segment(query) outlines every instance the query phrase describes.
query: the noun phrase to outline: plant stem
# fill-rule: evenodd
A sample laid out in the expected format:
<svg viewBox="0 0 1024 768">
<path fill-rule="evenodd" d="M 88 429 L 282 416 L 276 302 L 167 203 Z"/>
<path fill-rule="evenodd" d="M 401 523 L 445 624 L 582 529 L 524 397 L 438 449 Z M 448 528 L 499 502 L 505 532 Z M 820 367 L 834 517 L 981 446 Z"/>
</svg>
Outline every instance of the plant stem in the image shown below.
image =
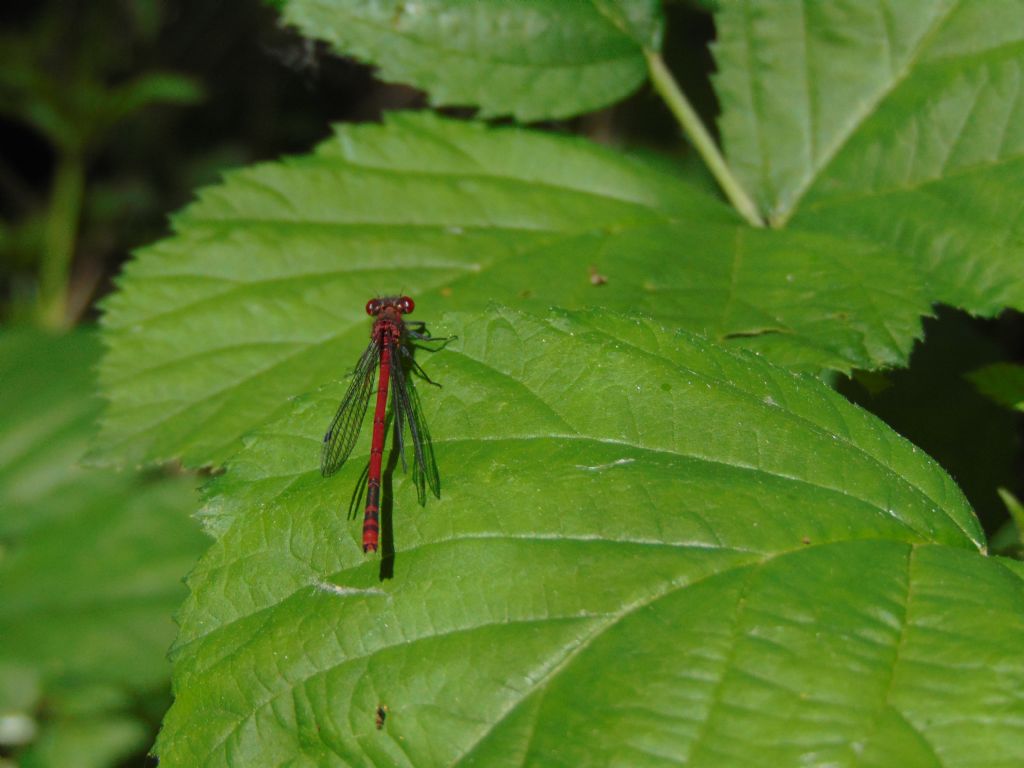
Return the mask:
<svg viewBox="0 0 1024 768">
<path fill-rule="evenodd" d="M 764 223 L 754 203 L 727 165 L 717 146 L 667 68 L 659 53 L 649 50 L 645 51 L 651 78 L 655 87 L 679 122 L 685 134 L 700 155 L 725 194 L 734 207 L 752 226 L 763 227 Z"/>
<path fill-rule="evenodd" d="M 54 178 L 45 228 L 42 261 L 40 265 L 37 315 L 39 323 L 44 327 L 56 330 L 64 330 L 68 327 L 67 300 L 70 269 L 78 227 L 84 187 L 84 162 L 79 152 L 67 150 L 60 154 Z"/>
</svg>

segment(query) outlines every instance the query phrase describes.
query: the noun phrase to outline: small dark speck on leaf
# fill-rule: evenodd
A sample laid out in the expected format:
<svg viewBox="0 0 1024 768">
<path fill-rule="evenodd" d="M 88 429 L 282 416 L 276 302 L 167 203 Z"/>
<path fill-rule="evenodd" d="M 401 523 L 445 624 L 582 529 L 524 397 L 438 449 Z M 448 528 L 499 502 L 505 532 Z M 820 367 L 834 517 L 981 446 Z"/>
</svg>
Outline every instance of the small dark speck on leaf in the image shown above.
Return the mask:
<svg viewBox="0 0 1024 768">
<path fill-rule="evenodd" d="M 588 268 L 590 283 L 595 286 L 607 284 L 608 280 L 607 276 L 604 275 L 599 272 L 596 266 L 590 265 Z"/>
<path fill-rule="evenodd" d="M 526 289 L 519 293 L 519 297 L 523 299 L 529 299 L 532 295 L 532 290 Z"/>
<path fill-rule="evenodd" d="M 383 728 L 388 711 L 388 707 L 384 705 L 380 705 L 376 708 L 375 715 L 375 721 L 376 729 L 379 730 L 383 729 Z"/>
<path fill-rule="evenodd" d="M 811 542 L 810 538 L 805 536 L 801 540 L 804 545 L 809 545 L 812 543 Z"/>
</svg>

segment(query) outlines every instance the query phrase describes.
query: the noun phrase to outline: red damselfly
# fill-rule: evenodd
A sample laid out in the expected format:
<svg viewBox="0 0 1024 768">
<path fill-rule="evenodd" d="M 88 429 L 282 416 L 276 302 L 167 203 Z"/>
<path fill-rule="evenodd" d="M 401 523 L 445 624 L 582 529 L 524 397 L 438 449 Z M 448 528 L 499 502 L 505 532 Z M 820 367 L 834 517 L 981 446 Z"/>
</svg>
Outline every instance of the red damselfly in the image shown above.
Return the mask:
<svg viewBox="0 0 1024 768">
<path fill-rule="evenodd" d="M 370 459 L 367 473 L 366 502 L 363 525 L 363 552 L 375 552 L 378 546 L 381 493 L 381 469 L 385 440 L 387 402 L 390 387 L 394 438 L 405 470 L 404 436 L 406 425 L 413 440 L 413 478 L 420 504 L 425 504 L 427 488 L 439 499 L 440 484 L 428 430 L 422 417 L 418 395 L 409 374 L 415 374 L 429 383 L 439 386 L 428 378 L 413 357 L 414 342 L 448 342 L 451 338 L 431 338 L 423 322 L 406 323 L 402 316 L 413 312 L 414 301 L 406 296 L 372 298 L 366 305 L 366 313 L 374 318 L 369 345 L 360 358 L 352 374 L 352 380 L 333 420 L 323 439 L 320 470 L 325 477 L 337 471 L 351 454 L 361 428 L 373 392 L 374 374 L 379 370 Z"/>
</svg>

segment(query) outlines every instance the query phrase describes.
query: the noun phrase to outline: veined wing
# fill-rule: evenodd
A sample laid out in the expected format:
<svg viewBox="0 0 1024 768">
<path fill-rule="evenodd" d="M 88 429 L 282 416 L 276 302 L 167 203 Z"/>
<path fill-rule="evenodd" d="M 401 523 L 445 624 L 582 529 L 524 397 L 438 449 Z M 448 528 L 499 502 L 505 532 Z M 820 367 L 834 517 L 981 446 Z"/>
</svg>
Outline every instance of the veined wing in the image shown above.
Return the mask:
<svg viewBox="0 0 1024 768">
<path fill-rule="evenodd" d="M 396 344 L 392 354 L 392 377 L 394 381 L 392 400 L 397 435 L 400 442 L 399 447 L 404 462 L 404 428 L 407 423 L 412 440 L 414 457 L 412 477 L 417 490 L 418 501 L 421 505 L 425 504 L 427 487 L 435 497 L 440 498 L 440 482 L 429 431 L 422 415 L 422 410 L 419 398 L 413 382 L 405 368 L 405 356 L 409 356 L 411 362 L 411 352 Z"/>
<path fill-rule="evenodd" d="M 361 357 L 352 374 L 352 380 L 333 420 L 323 439 L 321 458 L 321 473 L 325 477 L 333 474 L 342 466 L 351 453 L 359 434 L 373 390 L 373 379 L 378 366 L 380 355 L 380 347 L 375 343 L 371 343 Z"/>
</svg>

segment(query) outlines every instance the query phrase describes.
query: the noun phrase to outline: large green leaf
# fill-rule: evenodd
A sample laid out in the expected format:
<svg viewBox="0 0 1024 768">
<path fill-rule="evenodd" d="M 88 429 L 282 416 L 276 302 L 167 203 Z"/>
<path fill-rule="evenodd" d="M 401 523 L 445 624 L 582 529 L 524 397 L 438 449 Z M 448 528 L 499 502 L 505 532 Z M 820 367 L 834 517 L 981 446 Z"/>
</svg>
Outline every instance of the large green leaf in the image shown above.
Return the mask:
<svg viewBox="0 0 1024 768">
<path fill-rule="evenodd" d="M 106 765 L 132 752 L 146 749 L 149 727 L 138 719 L 139 699 L 165 687 L 170 673 L 165 654 L 176 630 L 170 616 L 185 594 L 180 580 L 194 562 L 206 541 L 188 515 L 195 501 L 189 480 L 139 477 L 133 474 L 86 471 L 76 463 L 93 434 L 93 421 L 101 405 L 93 393 L 92 369 L 100 350 L 94 334 L 79 333 L 59 338 L 31 332 L 4 331 L 0 336 L 0 394 L 7 405 L 0 414 L 0 642 L 0 714 L 25 724 L 23 743 L 38 729 L 40 741 L 19 756 L 25 765 Z"/>
<path fill-rule="evenodd" d="M 530 316 L 494 307 L 487 314 L 451 317 L 437 329 L 460 338 L 421 362 L 444 387 L 421 392 L 443 481 L 442 500 L 420 509 L 409 479 L 396 472 L 384 539 L 394 550 L 382 563 L 360 553 L 358 524 L 344 513 L 369 448 L 364 442 L 339 474 L 325 481 L 318 473 L 319 438 L 345 386 L 343 381 L 294 402 L 287 418 L 257 433 L 212 489 L 223 534 L 193 573 L 175 658 L 176 699 L 157 744 L 162 766 L 359 765 L 793 765 L 1010 766 L 1023 760 L 1024 588 L 1019 574 L 980 554 L 980 529 L 955 485 L 926 455 L 818 382 L 654 325 L 603 314 Z M 383 729 L 374 725 L 378 706 L 387 707 Z"/>
<path fill-rule="evenodd" d="M 511 115 L 523 121 L 566 117 L 599 108 L 626 96 L 646 80 L 647 68 L 643 50 L 659 47 L 662 21 L 657 0 L 590 0 L 586 2 L 552 3 L 547 0 L 490 0 L 469 3 L 458 0 L 287 0 L 283 16 L 308 36 L 329 41 L 341 54 L 352 55 L 377 65 L 383 79 L 411 84 L 427 91 L 433 105 L 478 106 L 482 116 Z"/>
<path fill-rule="evenodd" d="M 723 109 L 721 128 L 729 160 L 771 220 L 828 233 L 894 248 L 920 265 L 929 298 L 980 313 L 994 313 L 1008 305 L 1024 307 L 1021 189 L 1024 185 L 1024 117 L 1020 76 L 1024 65 L 1024 4 L 1019 0 L 910 0 L 898 3 L 843 0 L 822 3 L 776 0 L 754 3 L 732 0 L 720 4 L 716 57 L 721 71 L 716 84 Z"/>
<path fill-rule="evenodd" d="M 425 319 L 447 307 L 482 307 L 495 298 L 540 307 L 597 305 L 649 314 L 661 321 L 755 349 L 787 365 L 814 369 L 895 364 L 904 361 L 928 306 L 920 292 L 916 270 L 892 250 L 822 233 L 752 231 L 723 205 L 665 171 L 579 140 L 408 114 L 391 116 L 385 126 L 344 127 L 312 155 L 231 173 L 223 186 L 202 191 L 199 201 L 175 219 L 176 236 L 144 250 L 127 269 L 104 322 L 110 349 L 100 374 L 111 404 L 103 436 L 106 456 L 136 462 L 183 456 L 188 464 L 220 463 L 234 451 L 241 435 L 287 408 L 287 397 L 313 389 L 351 367 L 367 328 L 362 308 L 370 296 L 401 289 L 413 295 Z M 608 278 L 602 286 L 590 282 L 594 271 Z"/>
</svg>

